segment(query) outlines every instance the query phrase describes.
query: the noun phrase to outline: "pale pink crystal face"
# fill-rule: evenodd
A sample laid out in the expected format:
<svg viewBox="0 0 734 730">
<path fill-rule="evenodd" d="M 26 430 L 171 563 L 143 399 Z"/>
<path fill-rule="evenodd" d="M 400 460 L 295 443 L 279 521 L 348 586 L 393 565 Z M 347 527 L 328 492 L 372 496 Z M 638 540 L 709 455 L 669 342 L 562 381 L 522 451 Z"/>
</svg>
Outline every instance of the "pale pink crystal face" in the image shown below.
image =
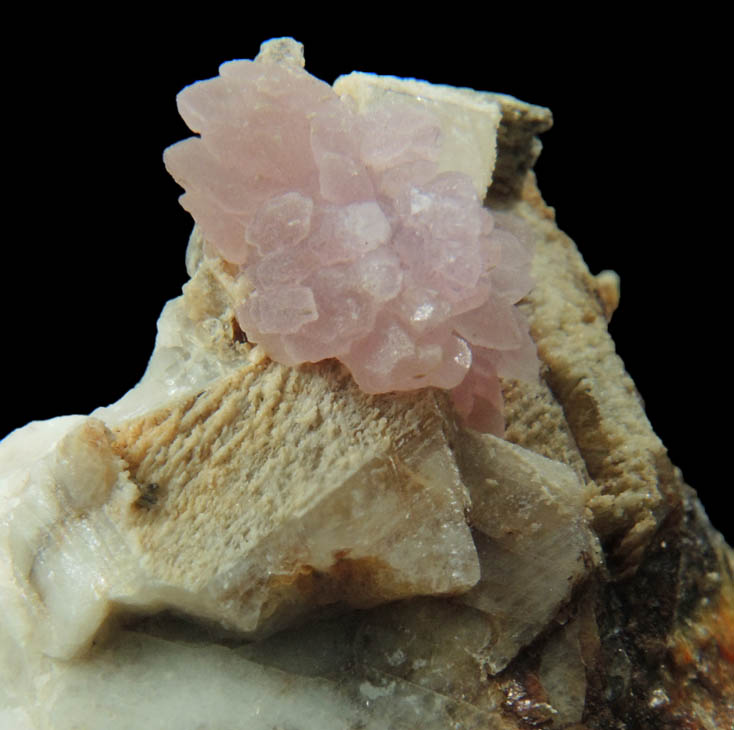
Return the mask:
<svg viewBox="0 0 734 730">
<path fill-rule="evenodd" d="M 236 317 L 249 340 L 260 344 L 273 359 L 290 365 L 336 357 L 344 362 L 363 391 L 376 393 L 432 386 L 452 390 L 454 404 L 469 426 L 500 435 L 504 429 L 500 377 L 534 379 L 539 374 L 536 352 L 525 320 L 514 305 L 532 288 L 530 246 L 481 205 L 470 178 L 461 172 L 436 173 L 442 143 L 439 123 L 429 112 L 393 102 L 359 114 L 324 83 L 299 68 L 235 60 L 220 67 L 220 76 L 185 88 L 178 96 L 179 111 L 189 127 L 200 135 L 167 148 L 164 158 L 168 170 L 186 191 L 180 201 L 224 259 L 239 266 L 254 291 L 246 300 L 235 304 Z"/>
</svg>

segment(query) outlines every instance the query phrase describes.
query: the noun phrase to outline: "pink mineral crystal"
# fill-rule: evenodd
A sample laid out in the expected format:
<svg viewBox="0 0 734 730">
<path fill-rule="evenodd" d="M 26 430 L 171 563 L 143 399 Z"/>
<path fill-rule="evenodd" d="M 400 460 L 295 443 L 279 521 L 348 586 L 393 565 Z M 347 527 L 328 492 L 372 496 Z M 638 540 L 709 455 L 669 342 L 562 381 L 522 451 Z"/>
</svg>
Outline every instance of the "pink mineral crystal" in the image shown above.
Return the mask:
<svg viewBox="0 0 734 730">
<path fill-rule="evenodd" d="M 468 175 L 458 172 L 436 172 L 442 139 L 439 123 L 429 112 L 392 102 L 360 114 L 328 86 L 297 67 L 242 60 L 222 64 L 219 77 L 188 86 L 177 96 L 179 111 L 191 130 L 200 134 L 167 148 L 164 163 L 185 191 L 180 203 L 192 214 L 207 241 L 248 280 L 251 293 L 234 307 L 238 321 L 250 341 L 259 343 L 273 359 L 288 365 L 339 357 L 365 392 L 376 393 L 433 386 L 452 390 L 455 406 L 470 427 L 501 434 L 504 428 L 499 377 L 538 378 L 537 356 L 525 322 L 515 304 L 532 288 L 530 246 L 483 206 Z"/>
</svg>

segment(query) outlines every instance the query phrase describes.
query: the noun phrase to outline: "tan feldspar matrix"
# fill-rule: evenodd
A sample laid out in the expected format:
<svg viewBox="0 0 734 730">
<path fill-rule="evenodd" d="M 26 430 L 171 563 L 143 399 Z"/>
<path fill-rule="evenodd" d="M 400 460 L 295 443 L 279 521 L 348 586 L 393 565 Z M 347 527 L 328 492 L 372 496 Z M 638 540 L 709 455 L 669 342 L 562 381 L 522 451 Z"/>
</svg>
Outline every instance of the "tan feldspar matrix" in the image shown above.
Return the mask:
<svg viewBox="0 0 734 730">
<path fill-rule="evenodd" d="M 330 87 L 310 80 L 329 103 L 351 108 L 346 137 L 339 111 L 316 123 L 313 139 L 318 193 L 272 191 L 275 202 L 243 229 L 258 269 L 223 253 L 211 228 L 194 228 L 186 258 L 190 280 L 161 313 L 155 348 L 142 381 L 118 402 L 91 414 L 31 423 L 0 442 L 0 728 L 70 730 L 74 728 L 396 729 L 659 728 L 728 728 L 734 720 L 734 594 L 731 551 L 713 528 L 648 423 L 636 391 L 614 350 L 606 325 L 619 300 L 615 279 L 590 275 L 572 242 L 558 230 L 536 187 L 532 167 L 540 148 L 536 135 L 550 128 L 550 112 L 507 96 L 354 73 Z M 349 363 L 334 359 L 297 365 L 268 357 L 268 345 L 290 341 L 282 323 L 320 311 L 316 286 L 308 302 L 286 297 L 283 309 L 264 314 L 245 304 L 269 288 L 260 276 L 282 276 L 277 266 L 261 270 L 273 230 L 297 249 L 308 237 L 319 205 L 339 219 L 339 245 L 366 244 L 344 264 L 362 277 L 349 281 L 383 304 L 415 274 L 389 247 L 398 218 L 381 192 L 367 201 L 320 199 L 389 184 L 372 169 L 342 179 L 356 121 L 393 106 L 410 110 L 414 125 L 386 139 L 407 154 L 418 144 L 426 158 L 400 160 L 394 186 L 407 186 L 409 204 L 445 206 L 454 193 L 425 191 L 437 175 L 455 175 L 458 211 L 467 203 L 466 179 L 502 222 L 488 232 L 485 213 L 476 213 L 482 266 L 501 271 L 491 231 L 504 230 L 531 256 L 534 288 L 504 310 L 522 312 L 541 363 L 540 378 L 501 379 L 502 401 L 485 399 L 495 411 L 503 401 L 504 438 L 470 428 L 453 393 L 433 386 L 367 394 Z M 288 38 L 265 43 L 255 63 L 224 64 L 230 71 L 303 77 L 303 48 Z M 418 340 L 405 355 L 443 372 L 443 343 Z M 248 318 L 277 321 L 279 337 L 250 342 Z M 526 260 L 506 255 L 518 266 L 510 278 L 527 276 Z M 267 217 L 275 209 L 292 217 L 292 228 Z M 279 144 L 264 136 L 262 150 Z M 496 417 L 481 425 L 497 431 Z"/>
</svg>

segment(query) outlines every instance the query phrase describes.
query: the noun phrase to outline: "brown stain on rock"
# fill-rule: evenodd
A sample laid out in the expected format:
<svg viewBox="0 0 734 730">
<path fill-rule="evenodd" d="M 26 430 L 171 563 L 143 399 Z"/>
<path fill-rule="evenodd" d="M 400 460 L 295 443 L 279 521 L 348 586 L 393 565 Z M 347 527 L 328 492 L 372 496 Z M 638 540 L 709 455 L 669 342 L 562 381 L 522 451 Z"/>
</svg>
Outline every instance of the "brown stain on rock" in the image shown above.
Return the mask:
<svg viewBox="0 0 734 730">
<path fill-rule="evenodd" d="M 334 555 L 334 562 L 327 570 L 320 570 L 306 564 L 297 565 L 290 573 L 272 578 L 271 584 L 274 589 L 291 587 L 313 606 L 324 606 L 338 603 L 361 608 L 379 605 L 387 600 L 395 600 L 401 592 L 400 584 L 393 581 L 394 570 L 383 561 L 376 557 L 348 558 L 348 551 L 337 551 Z M 403 589 L 405 597 L 411 595 L 410 587 L 406 584 Z M 389 586 L 389 593 L 384 590 L 385 586 Z"/>
</svg>

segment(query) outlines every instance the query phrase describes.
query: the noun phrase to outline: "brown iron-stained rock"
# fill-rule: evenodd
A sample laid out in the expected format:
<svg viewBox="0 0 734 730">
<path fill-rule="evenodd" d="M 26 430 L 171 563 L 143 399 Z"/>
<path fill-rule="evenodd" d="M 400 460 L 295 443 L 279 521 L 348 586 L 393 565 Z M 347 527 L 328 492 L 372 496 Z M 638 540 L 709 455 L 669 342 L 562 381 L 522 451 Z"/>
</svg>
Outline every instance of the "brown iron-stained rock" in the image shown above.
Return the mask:
<svg viewBox="0 0 734 730">
<path fill-rule="evenodd" d="M 597 532 L 606 546 L 615 571 L 633 570 L 659 524 L 675 501 L 676 488 L 674 471 L 664 447 L 651 428 L 635 386 L 627 374 L 607 330 L 606 310 L 597 293 L 597 285 L 569 238 L 555 227 L 552 214 L 539 197 L 530 173 L 523 196 L 511 209 L 533 227 L 537 248 L 533 268 L 538 284 L 527 298 L 525 310 L 530 320 L 532 333 L 545 366 L 544 379 L 563 410 L 565 419 L 590 477 L 601 491 L 590 503 Z"/>
</svg>

